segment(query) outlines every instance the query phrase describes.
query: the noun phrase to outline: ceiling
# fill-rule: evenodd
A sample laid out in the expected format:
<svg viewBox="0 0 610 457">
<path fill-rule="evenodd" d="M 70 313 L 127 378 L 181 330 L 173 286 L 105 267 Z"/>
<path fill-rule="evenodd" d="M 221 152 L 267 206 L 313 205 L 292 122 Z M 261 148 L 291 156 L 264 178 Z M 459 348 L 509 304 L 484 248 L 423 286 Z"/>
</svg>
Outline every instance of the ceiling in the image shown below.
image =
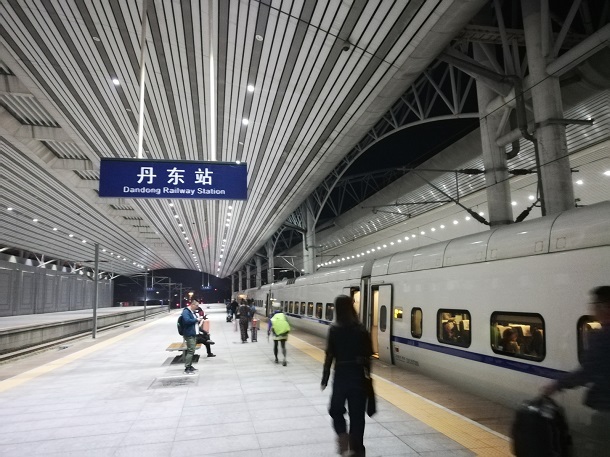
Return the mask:
<svg viewBox="0 0 610 457">
<path fill-rule="evenodd" d="M 70 262 L 92 262 L 95 243 L 100 246 L 103 270 L 129 275 L 148 269 L 177 268 L 200 270 L 223 278 L 244 266 L 299 206 L 487 2 L 483 0 L 339 1 L 189 1 L 149 0 L 146 33 L 143 156 L 149 159 L 245 162 L 248 168 L 248 197 L 247 201 L 127 199 L 98 197 L 100 158 L 132 158 L 137 156 L 140 101 L 142 0 L 28 1 L 7 0 L 0 3 L 0 115 L 1 193 L 0 249 L 15 248 Z"/>
</svg>

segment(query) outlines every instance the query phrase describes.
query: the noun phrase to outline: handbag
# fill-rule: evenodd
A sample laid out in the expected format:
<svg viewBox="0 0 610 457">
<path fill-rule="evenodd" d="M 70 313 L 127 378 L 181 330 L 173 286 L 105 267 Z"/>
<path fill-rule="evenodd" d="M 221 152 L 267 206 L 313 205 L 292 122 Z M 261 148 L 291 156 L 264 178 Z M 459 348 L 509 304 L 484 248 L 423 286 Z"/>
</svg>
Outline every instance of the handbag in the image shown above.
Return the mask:
<svg viewBox="0 0 610 457">
<path fill-rule="evenodd" d="M 209 333 L 205 332 L 200 333 L 196 335 L 196 343 L 199 344 L 203 344 L 207 343 L 210 339 Z"/>
<path fill-rule="evenodd" d="M 363 382 L 364 384 L 364 389 L 367 400 L 366 412 L 369 417 L 372 417 L 376 412 L 376 399 L 374 390 L 373 386 L 373 382 L 369 370 L 365 368 L 365 374 Z"/>
</svg>

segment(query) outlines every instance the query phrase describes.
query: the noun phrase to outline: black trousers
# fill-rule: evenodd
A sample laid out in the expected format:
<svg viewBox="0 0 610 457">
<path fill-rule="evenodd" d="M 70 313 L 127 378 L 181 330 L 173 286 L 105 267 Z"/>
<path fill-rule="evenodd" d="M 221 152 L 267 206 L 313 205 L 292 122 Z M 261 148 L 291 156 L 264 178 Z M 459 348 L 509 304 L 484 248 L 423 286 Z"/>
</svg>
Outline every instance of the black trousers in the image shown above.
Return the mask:
<svg viewBox="0 0 610 457">
<path fill-rule="evenodd" d="M 345 406 L 347 400 L 350 421 L 349 438 L 350 450 L 353 451 L 355 456 L 365 456 L 365 448 L 363 444 L 363 437 L 365 426 L 365 418 L 366 396 L 363 387 L 363 381 L 360 376 L 341 377 L 335 376 L 332 395 L 329 409 L 329 413 L 333 420 L 334 430 L 338 435 L 347 431 L 347 427 L 344 415 L 346 411 Z"/>
</svg>

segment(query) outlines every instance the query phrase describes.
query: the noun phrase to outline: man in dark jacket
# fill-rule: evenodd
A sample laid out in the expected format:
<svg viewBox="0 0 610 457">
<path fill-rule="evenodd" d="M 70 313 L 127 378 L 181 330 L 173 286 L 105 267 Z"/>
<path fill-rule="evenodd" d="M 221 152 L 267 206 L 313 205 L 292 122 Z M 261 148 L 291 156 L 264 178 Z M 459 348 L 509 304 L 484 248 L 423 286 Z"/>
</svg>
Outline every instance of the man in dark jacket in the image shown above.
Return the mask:
<svg viewBox="0 0 610 457">
<path fill-rule="evenodd" d="M 183 309 L 182 314 L 182 319 L 183 335 L 187 348 L 185 355 L 185 374 L 194 374 L 197 370 L 192 365 L 192 361 L 196 346 L 197 324 L 201 319 L 196 316 L 195 312 L 199 306 L 198 300 L 193 300 L 187 308 Z"/>
<path fill-rule="evenodd" d="M 591 290 L 593 311 L 602 328 L 591 335 L 589 347 L 584 354 L 581 367 L 543 388 L 543 394 L 548 395 L 562 389 L 569 389 L 579 386 L 590 386 L 584 403 L 595 411 L 592 417 L 590 428 L 585 446 L 589 452 L 583 455 L 597 456 L 606 455 L 610 447 L 610 308 L 610 286 L 602 286 Z"/>
</svg>

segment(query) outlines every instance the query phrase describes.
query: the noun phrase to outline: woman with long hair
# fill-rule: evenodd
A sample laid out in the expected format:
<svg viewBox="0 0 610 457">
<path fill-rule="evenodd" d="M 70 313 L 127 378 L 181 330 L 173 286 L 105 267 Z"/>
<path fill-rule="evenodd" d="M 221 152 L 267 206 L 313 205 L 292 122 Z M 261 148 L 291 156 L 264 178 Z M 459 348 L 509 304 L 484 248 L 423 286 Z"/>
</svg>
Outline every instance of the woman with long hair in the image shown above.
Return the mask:
<svg viewBox="0 0 610 457">
<path fill-rule="evenodd" d="M 327 342 L 326 354 L 321 385 L 322 391 L 326 388 L 330 374 L 331 364 L 335 360 L 335 373 L 329 413 L 333 420 L 334 429 L 337 434 L 338 453 L 344 456 L 349 455 L 357 457 L 365 457 L 365 448 L 363 444 L 363 437 L 365 425 L 365 410 L 367 399 L 365 388 L 365 377 L 370 373 L 370 358 L 373 352 L 370 335 L 363 325 L 359 321 L 351 297 L 344 295 L 339 295 L 335 300 L 336 321 L 330 326 Z M 346 411 L 345 406 L 347 400 L 350 423 L 349 435 L 344 415 Z"/>
</svg>

